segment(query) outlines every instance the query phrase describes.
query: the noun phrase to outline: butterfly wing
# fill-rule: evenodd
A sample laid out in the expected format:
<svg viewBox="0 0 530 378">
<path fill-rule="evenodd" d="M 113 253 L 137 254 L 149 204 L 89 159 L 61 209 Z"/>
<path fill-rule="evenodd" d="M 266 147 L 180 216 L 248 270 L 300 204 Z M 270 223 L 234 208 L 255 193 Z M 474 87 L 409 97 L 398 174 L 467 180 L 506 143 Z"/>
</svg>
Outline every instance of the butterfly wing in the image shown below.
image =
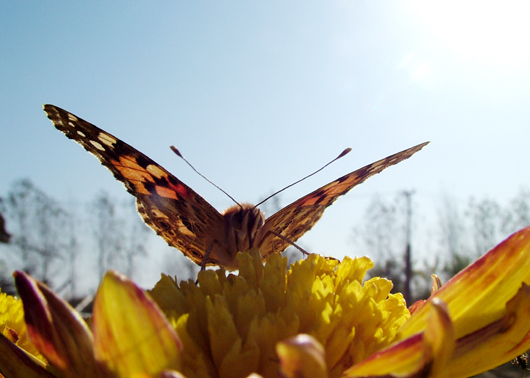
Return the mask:
<svg viewBox="0 0 530 378">
<path fill-rule="evenodd" d="M 64 110 L 52 105 L 44 105 L 44 109 L 52 123 L 69 138 L 74 140 L 99 159 L 137 200 L 138 211 L 146 223 L 171 246 L 176 247 L 197 264 L 202 264 L 207 248 L 214 240 L 223 241 L 224 227 L 222 215 L 198 194 L 154 161 L 131 146 L 110 134 Z M 222 256 L 209 256 L 208 264 L 225 265 Z"/>
<path fill-rule="evenodd" d="M 388 167 L 396 164 L 408 158 L 420 150 L 430 142 L 426 142 L 390 156 L 348 174 L 322 187 L 299 199 L 279 211 L 267 219 L 261 232 L 260 249 L 264 258 L 275 252 L 281 252 L 289 246 L 289 242 L 273 234 L 279 234 L 293 242 L 297 240 L 306 232 L 312 228 L 322 215 L 325 209 L 329 206 L 340 196 L 345 194 L 354 187 L 360 184 L 370 177 L 382 171 Z"/>
</svg>

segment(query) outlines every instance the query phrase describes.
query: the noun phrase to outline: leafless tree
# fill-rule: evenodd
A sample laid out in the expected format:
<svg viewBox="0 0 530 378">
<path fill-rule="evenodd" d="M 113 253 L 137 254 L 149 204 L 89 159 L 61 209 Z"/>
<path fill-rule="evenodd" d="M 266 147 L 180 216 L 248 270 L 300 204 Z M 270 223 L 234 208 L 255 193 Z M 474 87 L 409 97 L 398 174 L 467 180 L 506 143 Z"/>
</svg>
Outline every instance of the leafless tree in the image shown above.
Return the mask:
<svg viewBox="0 0 530 378">
<path fill-rule="evenodd" d="M 440 236 L 440 243 L 443 253 L 447 253 L 452 256 L 462 253 L 465 248 L 465 235 L 466 231 L 464 221 L 458 207 L 456 200 L 448 194 L 444 194 L 441 201 L 441 205 L 438 211 L 438 221 Z"/>
<path fill-rule="evenodd" d="M 18 256 L 22 264 L 22 268 L 41 280 L 50 284 L 52 278 L 58 270 L 57 262 L 64 258 L 63 253 L 65 242 L 65 235 L 63 231 L 69 220 L 69 215 L 55 200 L 38 188 L 29 179 L 21 179 L 13 184 L 5 202 L 6 214 L 13 225 L 13 245 L 18 251 Z"/>
<path fill-rule="evenodd" d="M 76 297 L 77 282 L 79 278 L 77 267 L 77 263 L 80 252 L 80 247 L 78 241 L 76 220 L 76 217 L 71 216 L 71 219 L 64 231 L 67 236 L 66 244 L 64 248 L 65 250 L 65 256 L 67 269 L 66 270 L 67 276 L 64 282 L 56 288 L 56 291 L 67 298 L 71 299 Z M 67 291 L 63 294 L 63 290 Z"/>
<path fill-rule="evenodd" d="M 2 214 L 0 212 L 0 243 L 6 243 L 6 244 L 10 242 L 11 234 L 8 233 L 6 229 L 5 220 Z M 1 198 L 0 200 L 1 202 Z"/>
<path fill-rule="evenodd" d="M 503 234 L 510 234 L 520 229 L 530 225 L 530 190 L 522 187 L 518 193 L 510 202 L 504 213 L 502 227 Z"/>
<path fill-rule="evenodd" d="M 464 218 L 458 207 L 456 200 L 448 194 L 444 194 L 441 201 L 441 205 L 438 211 L 439 241 L 441 248 L 441 253 L 443 264 L 442 270 L 447 280 L 464 268 L 473 260 L 467 244 L 466 236 L 468 236 L 467 229 Z"/>
<path fill-rule="evenodd" d="M 2 259 L 0 262 L 0 291 L 9 294 L 13 295 L 15 292 L 12 278 L 8 272 L 8 268 L 6 262 Z M 7 233 L 5 220 L 2 214 L 0 212 L 0 242 L 8 244 L 11 238 L 11 234 Z M 3 200 L 4 199 L 0 198 L 0 210 L 4 212 Z"/>
<path fill-rule="evenodd" d="M 146 245 L 150 235 L 151 235 L 151 231 L 148 227 L 142 220 L 136 211 L 136 206 L 134 200 L 129 200 L 124 202 L 123 207 L 123 211 L 125 215 L 124 220 L 127 230 L 127 236 L 124 242 L 124 249 L 125 267 L 124 274 L 133 279 L 136 270 L 135 263 L 135 258 L 147 255 Z"/>
<path fill-rule="evenodd" d="M 394 259 L 398 253 L 397 247 L 398 243 L 398 236 L 400 229 L 397 212 L 396 201 L 385 201 L 379 195 L 375 195 L 366 210 L 363 218 L 360 224 L 354 228 L 354 239 L 356 243 L 361 245 L 363 249 L 362 254 L 366 254 L 381 259 Z"/>
<path fill-rule="evenodd" d="M 404 278 L 404 262 L 401 257 L 404 245 L 402 235 L 402 224 L 400 224 L 398 217 L 398 209 L 396 200 L 389 201 L 383 199 L 380 195 L 375 195 L 366 210 L 361 223 L 354 228 L 353 233 L 354 243 L 362 248 L 359 255 L 366 255 L 371 256 L 374 263 L 374 267 L 369 273 L 370 275 L 386 277 L 392 280 L 396 286 L 400 286 Z"/>
<path fill-rule="evenodd" d="M 161 272 L 168 275 L 173 277 L 177 277 L 179 281 L 189 279 L 196 280 L 200 267 L 189 259 L 184 256 L 180 251 L 174 248 L 168 247 L 164 255 L 163 260 Z"/>
<path fill-rule="evenodd" d="M 415 266 L 413 235 L 415 226 L 415 206 L 412 197 L 413 190 L 397 194 L 393 199 L 385 199 L 378 195 L 375 195 L 367 208 L 361 221 L 353 230 L 354 243 L 360 247 L 361 251 L 355 254 L 361 255 L 365 254 L 371 257 L 374 263 L 374 268 L 367 273 L 371 276 L 386 277 L 392 281 L 394 285 L 393 292 L 401 292 L 408 295 L 406 297 L 407 303 L 411 303 L 418 298 L 423 298 L 429 289 L 430 275 L 426 275 L 424 270 L 418 270 Z M 407 260 L 409 265 L 407 270 Z"/>
<path fill-rule="evenodd" d="M 93 216 L 91 220 L 93 231 L 93 235 L 95 239 L 97 252 L 97 259 L 98 281 L 111 267 L 120 270 L 123 259 L 123 253 L 125 248 L 123 222 L 118 216 L 116 206 L 116 201 L 110 197 L 107 192 L 101 191 L 90 204 L 90 211 Z"/>
<path fill-rule="evenodd" d="M 501 208 L 497 202 L 491 199 L 486 198 L 478 202 L 474 197 L 471 197 L 468 207 L 467 215 L 471 221 L 471 228 L 474 240 L 476 257 L 482 255 L 496 245 L 501 239 L 499 232 L 501 230 L 502 220 L 502 215 Z"/>
</svg>

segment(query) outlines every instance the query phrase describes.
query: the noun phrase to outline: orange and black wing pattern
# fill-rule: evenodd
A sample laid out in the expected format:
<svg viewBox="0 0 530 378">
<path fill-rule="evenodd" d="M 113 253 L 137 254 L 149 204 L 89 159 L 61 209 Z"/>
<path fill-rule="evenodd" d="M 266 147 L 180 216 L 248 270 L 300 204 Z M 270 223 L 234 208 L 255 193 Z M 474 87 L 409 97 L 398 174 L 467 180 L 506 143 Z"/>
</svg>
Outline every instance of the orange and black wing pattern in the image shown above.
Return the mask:
<svg viewBox="0 0 530 378">
<path fill-rule="evenodd" d="M 208 246 L 216 239 L 222 240 L 224 229 L 223 216 L 205 200 L 185 184 L 151 159 L 128 144 L 88 122 L 58 107 L 51 105 L 44 105 L 44 110 L 57 129 L 61 131 L 69 138 L 74 140 L 99 159 L 101 163 L 111 171 L 117 180 L 122 182 L 129 193 L 136 197 L 138 210 L 146 223 L 170 245 L 182 251 L 185 255 L 198 264 L 202 264 Z M 207 264 L 223 264 L 223 262 L 207 260 Z"/>
<path fill-rule="evenodd" d="M 263 228 L 260 246 L 262 253 L 268 254 L 285 250 L 289 245 L 288 241 L 273 234 L 278 233 L 294 243 L 306 232 L 310 230 L 321 217 L 325 209 L 329 206 L 339 197 L 343 195 L 372 176 L 395 164 L 407 159 L 420 150 L 430 142 L 426 142 L 400 152 L 368 165 L 344 176 L 320 188 L 297 200 L 268 218 Z"/>
</svg>

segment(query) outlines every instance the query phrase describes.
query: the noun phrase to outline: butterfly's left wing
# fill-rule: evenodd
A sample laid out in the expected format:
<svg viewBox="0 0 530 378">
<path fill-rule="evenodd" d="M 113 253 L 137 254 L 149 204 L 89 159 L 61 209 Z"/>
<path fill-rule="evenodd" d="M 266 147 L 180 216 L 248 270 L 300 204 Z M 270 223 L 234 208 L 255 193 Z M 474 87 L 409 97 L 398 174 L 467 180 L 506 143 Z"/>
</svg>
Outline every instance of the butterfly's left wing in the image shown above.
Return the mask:
<svg viewBox="0 0 530 378">
<path fill-rule="evenodd" d="M 117 180 L 122 182 L 129 193 L 136 197 L 138 210 L 145 222 L 149 226 L 172 246 L 180 250 L 196 264 L 203 264 L 207 248 L 216 240 L 222 247 L 225 240 L 225 228 L 223 216 L 197 193 L 161 166 L 144 154 L 111 134 L 61 108 L 51 105 L 45 105 L 44 110 L 57 129 L 61 131 L 69 138 L 77 142 L 99 159 L 101 163 L 111 171 Z M 218 254 L 215 249 L 206 261 L 207 265 L 215 264 L 233 268 L 234 264 L 233 257 L 220 248 Z"/>
<path fill-rule="evenodd" d="M 279 211 L 267 219 L 261 231 L 260 249 L 265 259 L 270 253 L 281 252 L 289 246 L 289 242 L 273 234 L 275 233 L 281 235 L 292 242 L 296 241 L 318 221 L 326 208 L 332 204 L 338 197 L 345 194 L 354 187 L 360 184 L 370 177 L 382 171 L 386 168 L 407 159 L 430 142 L 426 142 L 390 156 L 348 174 L 322 187 L 299 199 Z"/>
</svg>

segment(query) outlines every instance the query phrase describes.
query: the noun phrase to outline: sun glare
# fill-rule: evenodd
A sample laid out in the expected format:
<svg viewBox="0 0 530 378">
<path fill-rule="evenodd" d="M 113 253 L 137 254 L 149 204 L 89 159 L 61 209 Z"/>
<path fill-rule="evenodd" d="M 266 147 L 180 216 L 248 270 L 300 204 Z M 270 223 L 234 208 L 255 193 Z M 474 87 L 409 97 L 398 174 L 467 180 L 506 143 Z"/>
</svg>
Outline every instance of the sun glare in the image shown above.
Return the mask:
<svg viewBox="0 0 530 378">
<path fill-rule="evenodd" d="M 420 20 L 432 31 L 433 35 L 459 54 L 471 59 L 478 59 L 507 67 L 520 66 L 527 63 L 530 57 L 530 50 L 528 46 L 530 35 L 530 1 L 506 1 L 502 2 L 490 1 L 453 1 L 435 2 L 419 0 L 410 2 L 411 7 L 417 14 Z"/>
</svg>

